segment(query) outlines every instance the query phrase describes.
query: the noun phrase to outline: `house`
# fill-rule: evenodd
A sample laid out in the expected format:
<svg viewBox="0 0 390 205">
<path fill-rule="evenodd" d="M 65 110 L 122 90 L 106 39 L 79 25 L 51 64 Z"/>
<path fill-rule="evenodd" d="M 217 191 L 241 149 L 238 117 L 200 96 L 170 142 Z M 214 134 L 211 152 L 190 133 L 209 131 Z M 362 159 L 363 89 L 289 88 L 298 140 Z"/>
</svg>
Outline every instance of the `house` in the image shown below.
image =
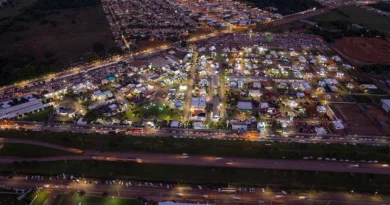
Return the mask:
<svg viewBox="0 0 390 205">
<path fill-rule="evenodd" d="M 195 122 L 193 123 L 194 129 L 204 129 L 205 127 L 203 123 L 201 122 Z"/>
<path fill-rule="evenodd" d="M 326 130 L 322 127 L 315 127 L 315 130 L 318 135 L 322 135 L 327 134 Z"/>
<path fill-rule="evenodd" d="M 239 104 L 237 105 L 239 110 L 252 110 L 252 103 L 250 102 L 245 102 L 241 101 L 237 103 Z"/>
<path fill-rule="evenodd" d="M 384 109 L 386 113 L 389 113 L 390 109 L 390 99 L 381 99 L 381 105 L 383 109 Z"/>
<path fill-rule="evenodd" d="M 170 127 L 173 128 L 178 128 L 180 124 L 180 122 L 176 120 L 172 121 L 171 122 Z"/>
<path fill-rule="evenodd" d="M 323 106 L 317 106 L 317 112 L 321 113 L 325 113 L 326 112 L 326 108 Z"/>
<path fill-rule="evenodd" d="M 373 84 L 362 84 L 362 87 L 365 89 L 376 90 L 377 88 L 378 87 Z"/>
<path fill-rule="evenodd" d="M 270 107 L 269 106 L 268 102 L 261 102 L 260 105 L 261 110 L 262 109 L 266 109 Z"/>
<path fill-rule="evenodd" d="M 105 100 L 107 98 L 113 97 L 113 95 L 111 91 L 110 90 L 102 92 L 103 91 L 98 90 L 96 91 L 94 91 L 93 95 L 92 93 L 92 98 L 96 100 Z"/>
<path fill-rule="evenodd" d="M 196 110 L 201 110 L 205 109 L 206 105 L 206 97 L 195 97 L 197 98 L 192 98 L 192 100 L 191 109 Z"/>
<path fill-rule="evenodd" d="M 272 89 L 272 86 L 270 82 L 266 81 L 264 81 L 263 84 L 265 89 L 270 90 Z"/>
<path fill-rule="evenodd" d="M 248 126 L 246 122 L 233 122 L 231 123 L 232 127 L 232 130 L 234 130 L 247 131 L 248 130 Z"/>
<path fill-rule="evenodd" d="M 261 94 L 260 90 L 249 90 L 249 95 L 252 97 L 260 97 L 261 95 Z"/>
<path fill-rule="evenodd" d="M 333 124 L 334 128 L 338 130 L 344 129 L 344 126 L 342 122 L 338 121 L 334 121 Z"/>
<path fill-rule="evenodd" d="M 256 88 L 261 88 L 261 83 L 259 82 L 253 82 L 253 87 Z"/>
</svg>

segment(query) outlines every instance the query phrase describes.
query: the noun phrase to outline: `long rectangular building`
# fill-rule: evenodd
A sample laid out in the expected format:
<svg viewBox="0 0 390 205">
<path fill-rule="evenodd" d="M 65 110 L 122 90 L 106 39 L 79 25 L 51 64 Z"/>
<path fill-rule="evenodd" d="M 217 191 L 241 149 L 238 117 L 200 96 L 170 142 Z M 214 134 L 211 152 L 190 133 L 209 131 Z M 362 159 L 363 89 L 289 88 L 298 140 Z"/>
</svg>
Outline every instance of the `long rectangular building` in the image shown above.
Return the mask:
<svg viewBox="0 0 390 205">
<path fill-rule="evenodd" d="M 11 119 L 17 117 L 17 116 L 29 113 L 42 109 L 52 106 L 50 103 L 48 103 L 44 104 L 41 99 L 31 98 L 30 97 L 29 102 L 28 102 L 16 105 L 11 107 L 0 109 L 0 119 Z"/>
</svg>

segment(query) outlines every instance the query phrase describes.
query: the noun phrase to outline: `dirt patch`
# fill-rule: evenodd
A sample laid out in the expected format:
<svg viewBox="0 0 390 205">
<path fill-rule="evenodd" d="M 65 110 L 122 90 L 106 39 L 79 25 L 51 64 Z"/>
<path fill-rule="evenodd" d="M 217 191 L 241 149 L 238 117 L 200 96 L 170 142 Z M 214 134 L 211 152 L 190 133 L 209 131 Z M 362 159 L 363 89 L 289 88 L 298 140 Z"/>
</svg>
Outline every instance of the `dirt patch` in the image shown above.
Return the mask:
<svg viewBox="0 0 390 205">
<path fill-rule="evenodd" d="M 382 133 L 381 132 L 372 122 L 358 106 L 349 104 L 332 104 L 331 107 L 337 118 L 341 119 L 345 127 L 346 134 L 374 135 L 379 135 Z"/>
<path fill-rule="evenodd" d="M 355 60 L 367 63 L 390 63 L 390 42 L 380 39 L 374 38 L 352 37 L 346 37 L 348 38 L 336 39 L 334 47 L 347 56 L 352 59 Z"/>
</svg>

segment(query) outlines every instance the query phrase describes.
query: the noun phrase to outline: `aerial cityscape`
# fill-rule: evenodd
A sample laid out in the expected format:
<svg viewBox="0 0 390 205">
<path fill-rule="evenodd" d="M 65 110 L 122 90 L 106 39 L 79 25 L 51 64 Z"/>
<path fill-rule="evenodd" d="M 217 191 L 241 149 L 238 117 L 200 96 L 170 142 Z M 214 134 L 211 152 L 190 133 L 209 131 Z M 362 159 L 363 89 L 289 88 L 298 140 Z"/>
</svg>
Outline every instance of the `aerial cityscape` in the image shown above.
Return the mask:
<svg viewBox="0 0 390 205">
<path fill-rule="evenodd" d="M 92 0 L 0 0 L 0 205 L 189 205 L 193 204 L 342 205 L 390 205 L 390 0 Z"/>
</svg>

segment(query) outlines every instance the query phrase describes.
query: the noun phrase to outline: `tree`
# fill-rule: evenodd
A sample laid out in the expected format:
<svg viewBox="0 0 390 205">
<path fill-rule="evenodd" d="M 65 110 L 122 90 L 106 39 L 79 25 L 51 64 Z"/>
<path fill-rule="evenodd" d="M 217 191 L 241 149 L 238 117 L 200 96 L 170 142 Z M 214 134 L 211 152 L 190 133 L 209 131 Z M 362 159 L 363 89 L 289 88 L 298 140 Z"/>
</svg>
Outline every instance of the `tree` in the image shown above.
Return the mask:
<svg viewBox="0 0 390 205">
<path fill-rule="evenodd" d="M 85 196 L 86 193 L 85 190 L 79 190 L 78 192 L 78 196 L 81 197 Z"/>
<path fill-rule="evenodd" d="M 106 199 L 108 196 L 108 192 L 106 191 L 102 193 L 103 198 Z"/>
<path fill-rule="evenodd" d="M 88 111 L 84 117 L 84 120 L 89 121 L 95 121 L 99 116 L 97 112 L 93 111 L 89 111 L 89 113 Z"/>
<path fill-rule="evenodd" d="M 105 47 L 103 43 L 99 42 L 94 42 L 92 48 L 93 46 L 93 51 L 98 54 L 100 55 L 103 54 L 103 53 L 105 49 Z"/>
</svg>

